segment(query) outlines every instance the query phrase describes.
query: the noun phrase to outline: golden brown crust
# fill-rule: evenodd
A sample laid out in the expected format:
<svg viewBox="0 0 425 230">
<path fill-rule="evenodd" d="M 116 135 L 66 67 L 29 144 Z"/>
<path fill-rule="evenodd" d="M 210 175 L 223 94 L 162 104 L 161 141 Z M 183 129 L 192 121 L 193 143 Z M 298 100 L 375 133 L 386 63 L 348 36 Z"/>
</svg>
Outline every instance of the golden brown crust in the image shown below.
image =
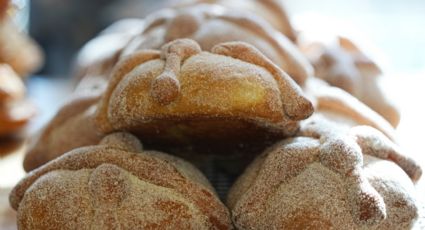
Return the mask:
<svg viewBox="0 0 425 230">
<path fill-rule="evenodd" d="M 315 120 L 304 126 L 300 134 L 310 136 L 285 140 L 272 147 L 260 156 L 246 171 L 231 189 L 228 198 L 228 204 L 232 212 L 232 217 L 236 227 L 242 229 L 263 229 L 265 225 L 271 228 L 284 229 L 353 228 L 396 229 L 402 226 L 407 227 L 412 225 L 417 215 L 417 209 L 414 198 L 414 187 L 405 174 L 394 164 L 383 163 L 385 167 L 376 167 L 368 161 L 372 158 L 379 162 L 387 162 L 369 156 L 369 154 L 385 159 L 394 160 L 389 157 L 380 154 L 389 147 L 380 144 L 376 145 L 343 134 L 336 128 L 320 121 Z M 408 168 L 403 163 L 399 165 L 405 169 L 415 169 L 415 173 L 408 175 L 414 178 L 419 169 L 416 163 L 410 161 Z M 376 172 L 386 172 L 387 176 L 378 176 Z M 397 175 L 392 176 L 393 171 L 397 171 Z"/>
<path fill-rule="evenodd" d="M 115 67 L 107 89 L 96 112 L 96 123 L 102 132 L 107 133 L 117 130 L 125 130 L 135 133 L 145 142 L 159 141 L 163 145 L 171 142 L 189 144 L 218 142 L 223 143 L 246 139 L 254 141 L 253 136 L 257 137 L 260 131 L 266 138 L 293 134 L 297 129 L 297 122 L 308 117 L 313 112 L 311 103 L 305 98 L 297 85 L 280 69 L 251 45 L 239 42 L 232 42 L 220 44 L 214 47 L 211 52 L 202 52 L 195 41 L 181 38 L 164 46 L 161 52 L 146 50 L 132 54 L 122 61 Z"/>
<path fill-rule="evenodd" d="M 180 228 L 191 229 L 231 229 L 231 223 L 228 211 L 211 190 L 197 179 L 192 179 L 186 176 L 196 174 L 199 179 L 204 177 L 194 167 L 187 167 L 183 161 L 172 156 L 164 157 L 162 153 L 141 151 L 141 145 L 134 136 L 124 133 L 115 133 L 108 137 L 97 146 L 86 147 L 74 150 L 52 161 L 33 171 L 16 186 L 11 193 L 10 200 L 11 206 L 18 211 L 18 226 L 23 227 L 32 227 L 32 229 L 54 228 L 59 226 L 63 229 L 88 228 L 95 226 L 110 229 L 120 226 L 125 229 L 146 228 L 156 228 L 166 226 L 172 229 Z"/>
<path fill-rule="evenodd" d="M 142 63 L 159 58 L 161 54 L 157 51 L 153 50 L 145 50 L 134 54 L 129 58 L 127 58 L 121 61 L 115 66 L 113 71 L 111 74 L 111 79 L 109 80 L 107 88 L 101 100 L 101 104 L 98 106 L 97 113 L 96 121 L 100 129 L 104 129 L 109 128 L 108 122 L 107 115 L 102 113 L 107 111 L 108 102 L 110 101 L 110 97 L 112 96 L 112 92 L 126 75 L 130 71 L 135 68 Z M 103 126 L 108 126 L 104 128 Z"/>
<path fill-rule="evenodd" d="M 289 76 L 266 57 L 256 49 L 251 46 L 246 46 L 242 45 L 238 42 L 227 42 L 229 43 L 219 44 L 213 47 L 212 52 L 218 54 L 228 56 L 263 67 L 271 73 L 278 86 L 283 102 L 295 102 L 293 103 L 284 103 L 283 106 L 286 114 L 290 119 L 301 120 L 311 115 L 312 111 L 311 102 L 305 99 L 300 88 L 297 87 L 293 81 L 291 81 Z"/>
<path fill-rule="evenodd" d="M 188 58 L 195 55 L 201 53 L 201 49 L 197 43 L 186 40 L 177 40 L 176 42 L 168 43 L 162 47 L 161 58 L 165 60 L 164 70 L 158 77 L 154 79 L 151 85 L 152 88 L 150 93 L 153 100 L 162 105 L 167 105 L 174 101 L 178 97 L 180 93 L 180 84 L 178 78 L 181 70 L 180 69 L 183 62 Z"/>
<path fill-rule="evenodd" d="M 222 42 L 240 41 L 249 43 L 257 48 L 276 64 L 291 76 L 298 84 L 302 85 L 306 78 L 313 75 L 312 68 L 306 59 L 297 49 L 291 41 L 274 29 L 265 21 L 261 18 L 249 12 L 228 9 L 215 5 L 200 4 L 192 6 L 175 9 L 166 9 L 153 13 L 146 18 L 146 24 L 143 32 L 133 38 L 132 40 L 122 52 L 123 56 L 133 53 L 137 50 L 148 49 L 156 49 L 168 42 L 181 38 L 189 38 L 197 41 L 203 50 L 209 50 L 214 46 Z"/>
<path fill-rule="evenodd" d="M 332 43 L 328 44 L 317 42 L 313 42 L 302 49 L 315 67 L 317 77 L 323 79 L 332 85 L 336 86 L 350 93 L 382 116 L 394 127 L 398 125 L 400 118 L 400 114 L 398 110 L 385 94 L 379 83 L 379 77 L 383 74 L 378 65 L 363 53 L 352 41 L 347 38 L 339 36 Z"/>
<path fill-rule="evenodd" d="M 73 95 L 41 131 L 39 134 L 32 139 L 28 150 L 25 157 L 23 166 L 26 171 L 30 171 L 59 156 L 75 148 L 97 144 L 101 139 L 103 135 L 99 134 L 94 124 L 93 117 L 95 110 L 95 105 L 98 101 L 100 97 L 98 92 L 90 93 L 78 93 Z"/>
</svg>

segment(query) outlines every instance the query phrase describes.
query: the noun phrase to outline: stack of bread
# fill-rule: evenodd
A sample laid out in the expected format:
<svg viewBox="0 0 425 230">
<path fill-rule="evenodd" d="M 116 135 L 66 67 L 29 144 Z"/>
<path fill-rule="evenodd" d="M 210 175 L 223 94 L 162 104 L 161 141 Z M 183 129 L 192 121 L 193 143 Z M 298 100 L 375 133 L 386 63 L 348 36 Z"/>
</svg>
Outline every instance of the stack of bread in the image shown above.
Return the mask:
<svg viewBox="0 0 425 230">
<path fill-rule="evenodd" d="M 24 33 L 20 31 L 12 21 L 15 9 L 13 4 L 5 0 L 0 2 L 0 149 L 9 140 L 14 138 L 34 114 L 34 107 L 25 98 L 25 87 L 22 79 L 35 70 L 40 66 L 42 60 L 41 56 L 41 52 L 37 45 Z"/>
<path fill-rule="evenodd" d="M 398 122 L 398 111 L 387 102 L 369 71 L 373 67 L 355 65 L 360 51 L 348 39 L 340 40 L 341 47 L 350 49 L 341 57 L 324 45 L 321 51 L 332 53 L 332 64 L 328 63 L 328 55 L 319 55 L 313 60 L 310 50 L 303 48 L 304 55 L 296 45 L 297 36 L 280 2 L 271 0 L 218 1 L 187 1 L 153 13 L 142 20 L 125 20 L 114 24 L 83 48 L 77 60 L 76 74 L 79 84 L 67 102 L 32 142 L 24 161 L 24 167 L 29 173 L 10 193 L 10 204 L 17 212 L 19 229 L 404 229 L 412 227 L 418 215 L 414 184 L 421 176 L 421 168 L 397 144 L 394 129 Z M 218 156 L 239 177 L 229 190 L 223 204 L 209 180 L 195 167 L 210 159 L 202 156 Z M 353 63 L 349 70 L 339 63 L 348 60 Z M 335 73 L 334 66 L 338 66 L 349 75 Z M 381 102 L 368 103 L 372 98 Z"/>
</svg>

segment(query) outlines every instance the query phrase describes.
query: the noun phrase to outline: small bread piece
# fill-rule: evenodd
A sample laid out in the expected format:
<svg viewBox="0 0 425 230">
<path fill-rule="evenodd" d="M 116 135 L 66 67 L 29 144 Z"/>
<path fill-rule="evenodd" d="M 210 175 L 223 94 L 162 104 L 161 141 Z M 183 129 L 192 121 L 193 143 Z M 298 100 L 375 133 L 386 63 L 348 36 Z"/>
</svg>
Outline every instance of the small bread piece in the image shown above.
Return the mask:
<svg viewBox="0 0 425 230">
<path fill-rule="evenodd" d="M 268 149 L 251 164 L 232 187 L 228 196 L 228 205 L 231 210 L 234 223 L 238 229 L 375 229 L 406 229 L 411 227 L 418 215 L 415 197 L 415 189 L 409 177 L 414 181 L 418 180 L 422 172 L 417 163 L 400 153 L 399 148 L 381 133 L 371 127 L 363 126 L 347 129 L 329 121 L 313 116 L 301 126 L 300 137 L 285 140 Z"/>
<path fill-rule="evenodd" d="M 46 125 L 37 136 L 33 137 L 30 144 L 23 163 L 24 169 L 28 172 L 54 159 L 67 152 L 79 147 L 98 144 L 103 135 L 97 131 L 93 119 L 96 107 L 100 97 L 100 92 L 92 92 L 90 93 L 75 93 L 60 109 L 57 113 Z"/>
<path fill-rule="evenodd" d="M 377 64 L 368 57 L 350 39 L 343 37 L 337 37 L 333 42 L 329 43 L 312 42 L 302 49 L 315 68 L 316 76 L 326 81 L 332 85 L 341 88 L 354 96 L 385 118 L 394 128 L 398 125 L 400 118 L 400 114 L 397 108 L 388 98 L 379 84 L 379 80 L 383 73 Z"/>
<path fill-rule="evenodd" d="M 236 148 L 243 143 L 260 142 L 294 134 L 298 128 L 298 121 L 309 117 L 313 111 L 312 103 L 305 98 L 296 83 L 286 74 L 252 46 L 241 42 L 222 43 L 214 47 L 211 52 L 202 52 L 198 44 L 191 39 L 179 39 L 162 46 L 162 51 L 144 50 L 129 56 L 118 64 L 113 71 L 108 87 L 99 104 L 96 114 L 96 124 L 103 133 L 110 133 L 120 129 L 134 133 L 145 143 L 159 143 L 162 147 L 168 144 L 192 145 L 211 148 L 220 147 L 226 152 L 228 148 Z"/>
<path fill-rule="evenodd" d="M 279 0 L 214 0 L 179 0 L 177 6 L 181 6 L 196 5 L 201 3 L 216 4 L 223 6 L 227 8 L 232 11 L 236 10 L 245 11 L 251 12 L 263 18 L 275 28 L 289 38 L 290 40 L 295 41 L 297 36 L 295 30 L 294 30 L 287 14 L 283 3 Z"/>
<path fill-rule="evenodd" d="M 380 131 L 393 141 L 397 141 L 395 130 L 387 120 L 356 98 L 345 91 L 339 88 L 331 86 L 322 80 L 315 78 L 309 78 L 306 83 L 303 89 L 313 103 L 314 105 L 316 114 L 321 114 L 330 119 L 338 122 L 342 126 L 347 126 L 352 127 L 360 125 L 365 125 L 370 126 Z"/>
<path fill-rule="evenodd" d="M 0 137 L 5 136 L 11 135 L 23 129 L 28 122 L 30 118 L 34 117 L 35 111 L 34 106 L 29 102 L 24 99 L 25 93 L 25 87 L 22 81 L 16 73 L 6 64 L 0 64 Z"/>
<path fill-rule="evenodd" d="M 190 164 L 180 159 L 167 154 L 153 151 L 143 151 L 141 143 L 133 136 L 127 133 L 115 133 L 105 137 L 99 145 L 76 149 L 52 161 L 33 171 L 22 180 L 12 191 L 10 195 L 11 206 L 17 211 L 18 229 L 174 229 L 232 229 L 229 212 L 216 195 L 211 186 L 200 172 Z"/>
<path fill-rule="evenodd" d="M 12 7 L 11 0 L 1 0 L 0 15 L 0 63 L 4 63 L 9 64 L 16 73 L 21 77 L 25 77 L 36 70 L 41 66 L 43 59 L 43 55 L 41 50 L 37 44 L 26 34 L 19 30 L 13 22 L 8 12 Z"/>
<path fill-rule="evenodd" d="M 293 43 L 286 37 L 277 31 L 263 19 L 250 12 L 224 8 L 217 5 L 201 4 L 192 6 L 174 9 L 163 9 L 148 16 L 145 21 L 145 28 L 139 35 L 134 37 L 122 52 L 123 56 L 134 53 L 136 50 L 147 49 L 158 49 L 165 44 L 176 39 L 183 38 L 189 38 L 195 40 L 203 50 L 210 50 L 216 45 L 220 43 L 238 41 L 249 43 L 261 51 L 267 57 L 282 69 L 301 86 L 309 76 L 313 76 L 313 68 Z"/>
</svg>

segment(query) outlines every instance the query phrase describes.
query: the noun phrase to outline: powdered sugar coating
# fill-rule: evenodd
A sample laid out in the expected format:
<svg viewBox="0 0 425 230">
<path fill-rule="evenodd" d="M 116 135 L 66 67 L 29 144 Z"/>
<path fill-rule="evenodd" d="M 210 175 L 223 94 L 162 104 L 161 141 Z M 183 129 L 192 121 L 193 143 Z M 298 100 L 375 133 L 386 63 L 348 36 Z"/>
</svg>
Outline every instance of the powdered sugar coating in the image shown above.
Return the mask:
<svg viewBox="0 0 425 230">
<path fill-rule="evenodd" d="M 191 5 L 210 4 L 217 4 L 225 7 L 232 11 L 237 10 L 242 10 L 247 12 L 251 12 L 256 14 L 267 20 L 273 27 L 282 33 L 293 41 L 297 40 L 296 39 L 296 33 L 290 22 L 283 4 L 280 0 L 255 0 L 251 1 L 239 0 L 185 0 L 177 2 L 176 7 L 186 7 Z"/>
<path fill-rule="evenodd" d="M 118 133 L 108 137 L 101 145 L 82 148 L 74 150 L 47 164 L 33 171 L 16 186 L 10 196 L 10 201 L 13 208 L 18 211 L 18 226 L 23 227 L 31 227 L 35 229 L 55 228 L 68 229 L 114 228 L 118 227 L 126 229 L 158 227 L 196 229 L 230 229 L 231 225 L 228 211 L 212 191 L 211 187 L 201 173 L 192 166 L 175 157 L 155 152 L 136 152 L 140 145 L 135 144 L 126 145 L 128 149 L 122 149 L 122 140 L 126 143 L 134 142 L 138 139 L 128 134 L 122 134 Z M 193 179 L 187 176 L 196 175 Z M 130 151 L 132 145 L 136 148 Z"/>
<path fill-rule="evenodd" d="M 406 175 L 394 164 L 365 155 L 366 162 L 364 162 L 359 149 L 354 147 L 354 143 L 342 149 L 347 153 L 351 151 L 357 152 L 341 162 L 337 158 L 330 162 L 322 157 L 324 151 L 332 151 L 341 152 L 340 145 L 329 144 L 327 138 L 314 138 L 299 137 L 283 141 L 272 147 L 264 153 L 252 164 L 235 184 L 229 193 L 228 202 L 236 227 L 240 229 L 262 229 L 266 226 L 279 229 L 397 229 L 401 226 L 411 226 L 417 216 L 417 209 L 415 205 L 413 185 Z M 395 170 L 398 174 L 392 177 L 392 173 L 387 173 L 386 177 L 370 176 L 376 172 L 382 172 Z M 385 167 L 374 168 L 374 164 L 368 163 L 372 159 Z M 339 169 L 344 165 L 352 169 L 347 172 Z M 338 142 L 342 142 L 347 138 L 340 138 Z"/>
<path fill-rule="evenodd" d="M 99 133 L 94 125 L 93 117 L 95 110 L 95 106 L 100 97 L 99 92 L 91 92 L 89 93 L 74 93 L 70 98 L 57 113 L 40 132 L 38 135 L 32 138 L 29 148 L 24 159 L 23 167 L 26 171 L 30 171 L 38 167 L 51 160 L 52 160 L 69 151 L 79 147 L 97 144 L 101 139 L 103 135 Z"/>
<path fill-rule="evenodd" d="M 291 41 L 274 29 L 262 18 L 247 11 L 243 11 L 227 9 L 216 5 L 200 4 L 174 9 L 166 9 L 153 13 L 146 18 L 146 24 L 144 30 L 139 35 L 134 37 L 124 49 L 121 55 L 125 56 L 135 52 L 136 50 L 149 49 L 158 49 L 163 45 L 176 39 L 185 38 L 189 38 L 194 40 L 199 43 L 203 50 L 210 50 L 214 46 L 221 43 L 235 41 L 240 41 L 248 43 L 254 46 L 286 72 L 299 84 L 302 85 L 306 78 L 313 75 L 313 69 L 305 58 Z"/>
<path fill-rule="evenodd" d="M 315 114 L 301 125 L 301 129 L 297 135 L 302 136 L 307 136 L 315 138 L 320 138 L 321 142 L 326 146 L 333 142 L 337 139 L 337 142 L 346 146 L 352 146 L 351 149 L 357 149 L 356 152 L 369 155 L 386 160 L 392 161 L 402 168 L 413 181 L 417 181 L 422 176 L 422 170 L 418 163 L 403 153 L 402 149 L 395 144 L 382 133 L 375 129 L 369 126 L 360 126 L 348 127 L 340 126 L 340 124 L 332 121 L 320 114 Z M 347 148 L 344 156 L 347 158 L 351 158 L 352 154 L 351 155 Z M 335 150 L 342 149 L 335 144 L 331 149 L 335 152 Z M 362 154 L 354 154 L 361 158 Z M 337 157 L 333 157 L 332 160 L 337 160 Z M 339 161 L 338 164 L 342 163 L 344 161 Z"/>
<path fill-rule="evenodd" d="M 264 137 L 292 135 L 297 129 L 298 121 L 307 118 L 312 112 L 312 105 L 303 95 L 302 91 L 286 74 L 252 46 L 239 42 L 222 43 L 214 47 L 211 52 L 200 52 L 199 47 L 194 41 L 186 39 L 176 40 L 165 46 L 161 53 L 147 50 L 138 52 L 129 56 L 117 65 L 96 113 L 96 123 L 102 132 L 107 133 L 117 130 L 126 130 L 135 134 L 145 142 L 172 143 L 199 144 L 223 142 L 236 144 L 241 140 L 253 140 L 258 137 L 258 133 L 264 133 Z M 164 84 L 159 87 L 154 87 L 158 82 L 163 83 L 166 78 L 174 84 Z"/>
<path fill-rule="evenodd" d="M 178 40 L 162 47 L 162 57 L 165 61 L 164 71 L 152 82 L 151 88 L 151 95 L 154 100 L 159 103 L 165 105 L 169 104 L 173 101 L 179 96 L 180 92 L 180 84 L 178 78 L 180 71 L 180 67 L 182 63 L 188 58 L 195 55 L 200 53 L 201 49 L 198 44 L 193 41 L 189 40 Z"/>
</svg>

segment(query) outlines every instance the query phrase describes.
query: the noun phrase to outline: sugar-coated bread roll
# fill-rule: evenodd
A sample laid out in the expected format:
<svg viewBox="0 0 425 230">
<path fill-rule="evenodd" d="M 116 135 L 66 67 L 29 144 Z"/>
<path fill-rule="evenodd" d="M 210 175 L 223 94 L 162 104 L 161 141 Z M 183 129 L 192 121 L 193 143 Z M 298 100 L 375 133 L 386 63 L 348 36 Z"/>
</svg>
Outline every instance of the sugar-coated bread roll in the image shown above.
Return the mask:
<svg viewBox="0 0 425 230">
<path fill-rule="evenodd" d="M 272 27 L 268 22 L 254 14 L 247 11 L 240 11 L 236 9 L 230 9 L 221 7 L 217 5 L 200 4 L 197 5 L 173 9 L 163 9 L 148 16 L 145 20 L 145 27 L 139 35 L 135 36 L 123 50 L 122 55 L 133 54 L 135 50 L 146 49 L 157 49 L 166 43 L 179 38 L 189 38 L 195 40 L 203 50 L 211 50 L 215 45 L 225 42 L 240 41 L 248 43 L 260 50 L 267 57 L 291 76 L 299 85 L 303 85 L 306 78 L 313 75 L 313 69 L 307 60 L 290 40 Z"/>
<path fill-rule="evenodd" d="M 241 144 L 264 143 L 264 141 L 294 134 L 298 128 L 298 121 L 309 117 L 313 111 L 312 103 L 306 99 L 297 84 L 283 71 L 252 46 L 241 42 L 221 43 L 212 48 L 211 52 L 202 51 L 197 43 L 188 39 L 179 39 L 164 45 L 161 51 L 151 50 L 143 50 L 128 56 L 115 67 L 107 88 L 97 108 L 95 122 L 103 134 L 121 130 L 132 132 L 148 144 L 158 144 L 162 147 L 168 145 L 206 147 L 212 149 L 219 149 L 225 153 L 233 148 L 239 148 Z"/>
<path fill-rule="evenodd" d="M 412 182 L 420 178 L 422 171 L 416 162 L 402 154 L 399 148 L 380 132 L 368 126 L 359 126 L 352 128 L 342 127 L 332 121 L 313 116 L 302 125 L 299 137 L 285 140 L 269 148 L 252 163 L 233 186 L 228 196 L 228 205 L 231 210 L 234 223 L 238 229 L 406 229 L 411 227 L 418 215 L 418 209 L 415 197 L 415 189 Z"/>
<path fill-rule="evenodd" d="M 143 151 L 141 143 L 133 136 L 127 133 L 114 133 L 104 138 L 99 145 L 76 149 L 46 164 L 27 175 L 12 191 L 10 195 L 11 206 L 17 211 L 18 229 L 163 229 L 232 229 L 229 212 L 216 195 L 211 186 L 202 174 L 190 164 L 176 157 L 155 151 Z"/>
<path fill-rule="evenodd" d="M 343 37 L 338 37 L 331 42 L 326 43 L 316 42 L 307 43 L 303 49 L 305 53 L 315 68 L 316 76 L 326 81 L 332 85 L 336 86 L 346 91 L 354 96 L 385 118 L 395 128 L 398 124 L 400 119 L 400 114 L 398 110 L 385 93 L 379 82 L 382 72 L 378 65 L 368 57 L 350 39 Z"/>
<path fill-rule="evenodd" d="M 184 1 L 178 0 L 176 6 L 183 6 L 194 5 L 203 3 L 212 4 L 218 4 L 227 8 L 231 10 L 237 10 L 249 12 L 256 14 L 261 17 L 268 21 L 272 26 L 293 41 L 295 41 L 297 36 L 295 31 L 291 24 L 284 6 L 283 1 L 277 0 L 182 0 Z"/>
<path fill-rule="evenodd" d="M 75 93 L 59 110 L 56 114 L 36 136 L 32 138 L 24 160 L 23 166 L 26 171 L 30 171 L 54 159 L 67 152 L 79 147 L 98 144 L 103 135 L 98 132 L 94 124 L 94 116 L 96 105 L 100 97 L 100 92 L 92 92 L 90 93 Z"/>
</svg>

